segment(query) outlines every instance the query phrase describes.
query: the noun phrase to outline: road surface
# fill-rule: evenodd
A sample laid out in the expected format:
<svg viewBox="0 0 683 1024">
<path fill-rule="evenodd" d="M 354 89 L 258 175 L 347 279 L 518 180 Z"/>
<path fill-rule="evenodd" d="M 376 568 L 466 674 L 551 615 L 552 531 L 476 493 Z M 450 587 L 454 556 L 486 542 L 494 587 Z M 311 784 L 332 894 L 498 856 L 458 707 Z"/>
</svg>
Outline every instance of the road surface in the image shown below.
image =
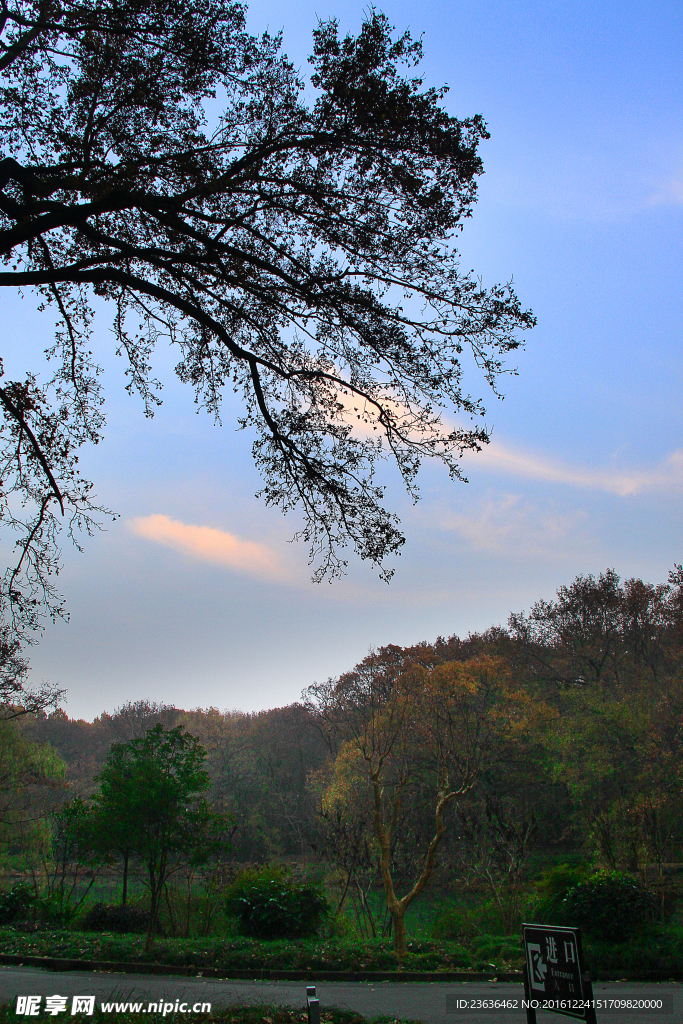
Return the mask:
<svg viewBox="0 0 683 1024">
<path fill-rule="evenodd" d="M 95 995 L 98 1006 L 103 1002 L 141 1002 L 146 1013 L 148 1003 L 188 1003 L 188 1009 L 197 1004 L 210 1003 L 213 1009 L 234 1004 L 276 1004 L 304 1008 L 306 1003 L 305 982 L 250 981 L 128 974 L 44 971 L 38 968 L 2 965 L 0 969 L 0 1003 L 13 1002 L 17 996 L 38 995 L 43 997 L 57 995 L 69 998 L 67 1011 L 52 1018 L 56 1021 L 70 1019 L 73 995 Z M 526 1024 L 526 1017 L 521 1005 L 523 990 L 519 983 L 471 983 L 315 982 L 321 1009 L 331 1006 L 353 1010 L 367 1017 L 386 1015 L 421 1021 L 425 1024 Z M 594 998 L 605 1000 L 663 1000 L 663 1009 L 658 1011 L 611 1009 L 597 1011 L 597 1024 L 683 1024 L 683 985 L 672 983 L 595 983 Z M 463 1008 L 463 1004 L 474 999 L 512 1001 L 512 1008 L 483 1011 Z M 537 1024 L 563 1024 L 572 1018 L 539 1011 Z M 176 1019 L 187 1016 L 170 1011 L 169 1016 Z M 17 1017 L 28 1023 L 29 1017 Z"/>
</svg>

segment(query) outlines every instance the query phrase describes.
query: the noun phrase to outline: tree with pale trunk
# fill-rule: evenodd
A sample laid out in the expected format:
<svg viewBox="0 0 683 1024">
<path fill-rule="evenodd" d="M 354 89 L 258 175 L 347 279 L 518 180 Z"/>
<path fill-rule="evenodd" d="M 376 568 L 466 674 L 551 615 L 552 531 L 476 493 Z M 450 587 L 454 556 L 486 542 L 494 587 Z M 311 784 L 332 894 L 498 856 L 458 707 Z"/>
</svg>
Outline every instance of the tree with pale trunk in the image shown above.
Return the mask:
<svg viewBox="0 0 683 1024">
<path fill-rule="evenodd" d="M 400 959 L 406 952 L 405 913 L 429 882 L 436 864 L 437 852 L 448 827 L 448 809 L 467 795 L 484 773 L 513 756 L 520 742 L 524 741 L 539 710 L 525 692 L 515 688 L 504 662 L 488 657 L 439 665 L 429 670 L 420 665 L 408 665 L 390 649 L 368 656 L 353 672 L 309 689 L 307 696 L 335 754 L 323 795 L 323 808 L 356 807 L 363 801 L 367 804 L 380 875 L 392 926 L 395 952 Z M 413 829 L 417 813 L 429 807 L 433 825 L 415 852 L 413 881 L 402 897 L 397 892 L 395 862 L 405 831 Z"/>
</svg>

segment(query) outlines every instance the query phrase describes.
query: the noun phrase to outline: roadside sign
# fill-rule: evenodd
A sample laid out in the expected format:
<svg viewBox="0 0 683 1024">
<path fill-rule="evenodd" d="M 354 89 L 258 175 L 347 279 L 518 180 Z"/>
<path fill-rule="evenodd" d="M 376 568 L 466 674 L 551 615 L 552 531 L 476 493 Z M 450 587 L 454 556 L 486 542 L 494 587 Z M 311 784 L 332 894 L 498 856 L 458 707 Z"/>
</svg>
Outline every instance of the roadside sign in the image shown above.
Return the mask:
<svg viewBox="0 0 683 1024">
<path fill-rule="evenodd" d="M 580 929 L 576 928 L 536 924 L 523 924 L 523 933 L 525 960 L 524 978 L 525 1002 L 528 1024 L 536 1024 L 536 1010 L 540 1009 L 570 1017 L 591 1024 L 596 1024 L 593 993 L 590 977 L 583 964 Z"/>
</svg>

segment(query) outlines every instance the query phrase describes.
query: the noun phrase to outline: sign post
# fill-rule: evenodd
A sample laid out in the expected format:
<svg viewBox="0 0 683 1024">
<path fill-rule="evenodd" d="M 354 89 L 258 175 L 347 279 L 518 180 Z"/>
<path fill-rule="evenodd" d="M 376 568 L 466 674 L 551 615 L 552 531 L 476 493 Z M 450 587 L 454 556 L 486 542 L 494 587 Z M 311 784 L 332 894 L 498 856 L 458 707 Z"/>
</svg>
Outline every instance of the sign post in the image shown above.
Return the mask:
<svg viewBox="0 0 683 1024">
<path fill-rule="evenodd" d="M 527 1024 L 536 1024 L 536 1010 L 541 1009 L 560 1014 L 591 1024 L 597 1024 L 592 986 L 589 974 L 583 965 L 580 929 L 540 924 L 523 924 L 523 933 L 525 958 L 524 983 Z"/>
<path fill-rule="evenodd" d="M 319 1000 L 316 996 L 316 990 L 315 986 L 306 986 L 308 1024 L 320 1024 L 320 1007 Z"/>
</svg>

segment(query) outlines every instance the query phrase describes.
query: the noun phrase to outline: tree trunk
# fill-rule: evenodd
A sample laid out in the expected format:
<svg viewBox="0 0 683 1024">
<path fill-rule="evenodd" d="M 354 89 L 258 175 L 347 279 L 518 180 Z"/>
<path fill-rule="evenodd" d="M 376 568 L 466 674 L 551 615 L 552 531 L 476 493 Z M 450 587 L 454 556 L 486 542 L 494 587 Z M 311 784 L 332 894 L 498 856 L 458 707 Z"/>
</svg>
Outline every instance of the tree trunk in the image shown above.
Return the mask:
<svg viewBox="0 0 683 1024">
<path fill-rule="evenodd" d="M 150 952 L 153 944 L 157 926 L 162 889 L 165 880 L 162 880 L 156 884 L 154 878 L 150 877 L 150 915 L 148 931 L 145 946 L 145 952 Z"/>
<path fill-rule="evenodd" d="M 152 896 L 148 929 L 145 944 L 145 952 L 148 953 L 151 951 L 153 945 L 156 927 L 156 923 L 158 915 L 158 901 Z"/>
<path fill-rule="evenodd" d="M 404 915 L 405 909 L 399 902 L 398 908 L 392 911 L 393 937 L 394 952 L 399 960 L 402 960 L 406 953 L 406 928 Z"/>
<path fill-rule="evenodd" d="M 123 877 L 122 900 L 121 905 L 125 907 L 127 902 L 128 880 L 128 872 L 130 851 L 127 849 L 124 853 L 124 868 Z"/>
<path fill-rule="evenodd" d="M 332 919 L 331 929 L 334 924 L 335 924 L 340 913 L 348 892 L 351 879 L 351 872 L 347 871 L 346 883 L 342 895 Z"/>
<path fill-rule="evenodd" d="M 441 789 L 438 793 L 435 811 L 435 833 L 430 843 L 421 873 L 409 893 L 399 900 L 395 893 L 391 871 L 391 854 L 390 847 L 391 833 L 398 816 L 398 800 L 395 804 L 391 827 L 387 828 L 383 820 L 383 789 L 380 779 L 380 769 L 375 769 L 372 774 L 374 805 L 374 827 L 380 850 L 380 869 L 389 912 L 392 918 L 394 937 L 394 950 L 400 961 L 406 954 L 406 935 L 404 915 L 407 908 L 421 892 L 431 877 L 435 862 L 436 852 L 445 831 L 443 813 L 445 806 L 458 796 L 468 791 L 473 784 L 473 780 L 463 785 L 457 790 L 448 791 L 447 787 Z"/>
</svg>

